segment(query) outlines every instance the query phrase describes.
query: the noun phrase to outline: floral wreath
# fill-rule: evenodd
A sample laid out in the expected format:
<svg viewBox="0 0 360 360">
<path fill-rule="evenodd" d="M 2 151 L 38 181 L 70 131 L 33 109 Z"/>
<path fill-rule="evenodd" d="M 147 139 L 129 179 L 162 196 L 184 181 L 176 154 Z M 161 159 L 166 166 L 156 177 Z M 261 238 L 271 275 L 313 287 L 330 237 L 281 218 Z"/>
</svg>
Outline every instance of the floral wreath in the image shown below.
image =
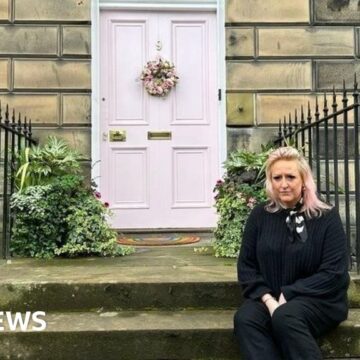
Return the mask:
<svg viewBox="0 0 360 360">
<path fill-rule="evenodd" d="M 150 95 L 154 96 L 163 97 L 167 95 L 173 87 L 175 87 L 177 82 L 179 78 L 176 72 L 175 67 L 170 61 L 166 60 L 159 56 L 156 60 L 148 61 L 143 70 L 140 79 L 143 81 L 145 89 Z"/>
</svg>

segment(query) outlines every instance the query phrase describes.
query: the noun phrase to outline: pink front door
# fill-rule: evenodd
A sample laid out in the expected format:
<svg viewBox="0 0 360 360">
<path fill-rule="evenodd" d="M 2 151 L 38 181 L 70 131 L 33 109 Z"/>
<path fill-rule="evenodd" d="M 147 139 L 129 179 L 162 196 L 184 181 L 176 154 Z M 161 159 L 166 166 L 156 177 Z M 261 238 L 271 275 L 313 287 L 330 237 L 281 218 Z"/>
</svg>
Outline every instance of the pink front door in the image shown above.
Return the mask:
<svg viewBox="0 0 360 360">
<path fill-rule="evenodd" d="M 103 11 L 101 15 L 101 169 L 100 187 L 103 199 L 109 202 L 113 213 L 112 226 L 119 229 L 192 228 L 202 228 L 215 227 L 217 218 L 213 205 L 212 190 L 219 175 L 219 154 L 217 113 L 216 56 L 216 16 L 212 13 Z M 151 96 L 144 90 L 140 75 L 146 61 L 155 59 L 158 54 L 175 64 L 180 79 L 175 89 L 165 98 Z M 109 131 L 122 131 L 126 133 L 126 141 L 110 141 Z M 169 132 L 172 138 L 164 139 L 149 139 L 148 132 Z"/>
</svg>

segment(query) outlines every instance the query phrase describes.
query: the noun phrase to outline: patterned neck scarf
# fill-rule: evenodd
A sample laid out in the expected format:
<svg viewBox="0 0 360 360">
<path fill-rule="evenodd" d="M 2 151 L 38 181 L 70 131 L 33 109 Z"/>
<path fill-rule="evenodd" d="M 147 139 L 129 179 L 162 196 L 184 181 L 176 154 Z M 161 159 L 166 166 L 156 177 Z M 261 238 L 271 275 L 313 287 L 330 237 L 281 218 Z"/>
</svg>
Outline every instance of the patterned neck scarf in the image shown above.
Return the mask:
<svg viewBox="0 0 360 360">
<path fill-rule="evenodd" d="M 296 205 L 293 209 L 286 209 L 290 212 L 286 219 L 286 223 L 288 230 L 288 237 L 290 242 L 293 243 L 296 239 L 303 243 L 305 243 L 308 237 L 305 221 L 305 217 L 300 211 L 303 204 L 302 198 Z"/>
</svg>

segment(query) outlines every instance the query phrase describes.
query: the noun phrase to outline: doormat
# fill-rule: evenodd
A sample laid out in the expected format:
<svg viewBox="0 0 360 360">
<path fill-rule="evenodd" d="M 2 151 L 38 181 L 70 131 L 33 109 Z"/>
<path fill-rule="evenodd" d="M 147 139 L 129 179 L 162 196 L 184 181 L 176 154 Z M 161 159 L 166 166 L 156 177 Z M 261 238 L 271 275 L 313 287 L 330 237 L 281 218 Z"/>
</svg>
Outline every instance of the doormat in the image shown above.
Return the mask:
<svg viewBox="0 0 360 360">
<path fill-rule="evenodd" d="M 143 246 L 156 246 L 177 245 L 181 245 L 195 243 L 200 241 L 200 237 L 194 235 L 170 234 L 132 234 L 127 235 L 121 234 L 118 238 L 118 243 L 122 245 Z"/>
</svg>

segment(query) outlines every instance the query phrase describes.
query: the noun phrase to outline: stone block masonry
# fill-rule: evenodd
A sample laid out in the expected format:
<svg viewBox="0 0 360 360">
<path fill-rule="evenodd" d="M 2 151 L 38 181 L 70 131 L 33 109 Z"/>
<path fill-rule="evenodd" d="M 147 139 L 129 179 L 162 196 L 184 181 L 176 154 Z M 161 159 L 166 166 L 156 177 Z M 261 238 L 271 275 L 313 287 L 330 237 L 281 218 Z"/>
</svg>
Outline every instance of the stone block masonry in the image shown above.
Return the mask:
<svg viewBox="0 0 360 360">
<path fill-rule="evenodd" d="M 277 134 L 277 126 L 279 119 L 308 103 L 314 104 L 315 97 L 319 96 L 320 107 L 322 103 L 323 91 L 329 92 L 333 86 L 340 92 L 344 78 L 348 89 L 352 88 L 354 72 L 360 77 L 360 8 L 357 0 L 300 0 L 296 1 L 274 0 L 263 2 L 259 0 L 226 0 L 225 32 L 226 36 L 227 117 L 228 135 L 228 151 L 241 147 L 247 147 L 253 150 L 259 150 L 258 146 Z"/>
<path fill-rule="evenodd" d="M 31 7 L 29 0 L 0 0 L 0 100 L 2 104 L 8 104 L 12 108 L 31 119 L 34 129 L 34 136 L 43 142 L 47 136 L 53 134 L 65 139 L 89 160 L 84 165 L 87 175 L 91 174 L 89 168 L 91 148 L 91 94 L 91 0 L 31 0 Z"/>
</svg>

